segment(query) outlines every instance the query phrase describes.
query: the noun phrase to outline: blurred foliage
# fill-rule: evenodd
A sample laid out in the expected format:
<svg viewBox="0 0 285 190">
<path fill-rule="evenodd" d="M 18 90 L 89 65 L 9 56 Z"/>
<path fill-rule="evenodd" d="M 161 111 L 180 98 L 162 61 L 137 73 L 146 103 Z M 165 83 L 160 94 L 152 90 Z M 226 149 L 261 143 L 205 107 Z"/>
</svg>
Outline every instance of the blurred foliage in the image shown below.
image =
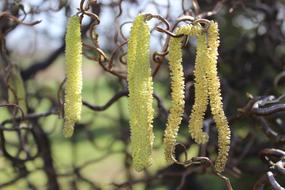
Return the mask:
<svg viewBox="0 0 285 190">
<path fill-rule="evenodd" d="M 47 1 L 3 0 L 0 4 L 0 170 L 0 189 L 6 190 L 23 189 L 47 189 L 51 190 L 64 189 L 164 189 L 226 189 L 225 183 L 206 165 L 201 165 L 185 167 L 177 164 L 166 165 L 163 155 L 162 139 L 169 107 L 170 92 L 167 56 L 162 56 L 160 60 L 152 59 L 153 70 L 158 69 L 154 79 L 156 100 L 154 106 L 156 113 L 154 124 L 155 136 L 154 163 L 150 168 L 140 173 L 134 171 L 129 151 L 129 116 L 127 108 L 127 93 L 125 57 L 127 50 L 126 42 L 130 27 L 130 23 L 139 12 L 150 12 L 161 16 L 174 26 L 180 16 L 185 15 L 213 20 L 219 23 L 221 42 L 218 66 L 221 82 L 224 107 L 232 132 L 231 150 L 226 170 L 223 174 L 230 179 L 233 189 L 251 189 L 258 190 L 267 189 L 282 190 L 276 183 L 285 186 L 284 158 L 285 128 L 284 105 L 285 75 L 285 2 L 281 0 L 272 1 L 266 0 L 243 1 L 239 0 L 176 1 L 156 0 L 81 1 L 81 7 L 79 1 L 51 0 Z M 84 40 L 83 93 L 84 106 L 81 121 L 76 125 L 75 134 L 70 140 L 62 136 L 63 119 L 64 59 L 64 31 L 67 17 L 76 13 L 77 9 L 83 17 L 82 30 Z M 210 142 L 206 145 L 199 146 L 193 143 L 188 132 L 188 118 L 194 101 L 193 70 L 195 54 L 195 39 L 190 38 L 184 49 L 183 62 L 186 81 L 185 113 L 178 139 L 186 148 L 177 145 L 175 156 L 181 160 L 185 160 L 184 152 L 186 151 L 188 158 L 202 156 L 214 161 L 216 157 L 217 147 L 217 133 L 209 109 L 206 114 L 204 127 L 210 136 Z M 16 67 L 20 69 L 26 91 L 26 100 L 28 113 L 21 116 L 19 106 L 15 103 L 9 102 L 8 94 L 9 88 L 8 81 L 11 70 Z M 151 55 L 157 55 L 155 51 L 163 51 L 168 38 L 165 33 L 153 30 L 151 37 Z M 159 19 L 149 23 L 152 28 L 165 27 Z M 271 172 L 275 178 L 270 178 Z"/>
</svg>

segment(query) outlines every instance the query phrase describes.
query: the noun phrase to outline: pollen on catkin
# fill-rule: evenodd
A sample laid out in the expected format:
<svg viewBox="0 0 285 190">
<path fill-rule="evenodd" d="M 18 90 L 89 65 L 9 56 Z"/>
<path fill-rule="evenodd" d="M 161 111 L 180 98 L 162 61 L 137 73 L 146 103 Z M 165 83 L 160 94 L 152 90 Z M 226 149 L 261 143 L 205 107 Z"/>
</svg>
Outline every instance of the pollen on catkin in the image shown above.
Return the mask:
<svg viewBox="0 0 285 190">
<path fill-rule="evenodd" d="M 211 21 L 210 25 L 208 29 L 208 61 L 205 62 L 206 73 L 206 77 L 208 82 L 208 89 L 211 109 L 218 133 L 218 145 L 219 149 L 217 158 L 215 164 L 215 168 L 217 172 L 222 172 L 226 164 L 229 150 L 230 146 L 230 129 L 228 125 L 227 119 L 223 110 L 222 97 L 221 98 L 220 84 L 217 71 L 217 61 L 219 41 L 219 35 L 218 26 L 216 22 Z"/>
<path fill-rule="evenodd" d="M 172 157 L 173 153 L 172 152 L 176 143 L 176 139 L 184 110 L 184 76 L 182 62 L 182 52 L 181 45 L 182 38 L 171 38 L 169 42 L 169 54 L 168 58 L 169 60 L 169 66 L 171 82 L 171 105 L 166 126 L 165 132 L 164 134 L 165 158 L 168 163 L 172 163 L 173 161 Z M 176 31 L 177 36 L 181 34 L 188 35 L 196 35 L 201 33 L 201 27 L 197 25 L 193 26 L 194 25 L 187 25 L 179 27 Z"/>
<path fill-rule="evenodd" d="M 199 144 L 203 144 L 207 142 L 209 138 L 209 137 L 207 133 L 203 132 L 202 127 L 203 129 L 203 123 L 205 112 L 207 108 L 208 102 L 208 93 L 207 86 L 208 86 L 205 74 L 205 68 L 206 70 L 205 64 L 207 61 L 207 42 L 206 35 L 207 34 L 203 33 L 197 36 L 197 45 L 196 56 L 194 73 L 195 79 L 195 98 L 194 103 L 190 117 L 189 124 L 189 131 L 192 137 L 195 141 L 195 142 Z"/>
<path fill-rule="evenodd" d="M 72 137 L 74 129 L 74 124 L 81 119 L 82 97 L 81 98 L 82 85 L 82 47 L 80 25 L 79 16 L 73 16 L 69 18 L 67 26 L 67 31 L 65 37 L 65 46 L 66 44 L 65 52 L 65 56 L 66 82 L 65 92 L 64 113 L 64 124 L 63 133 L 65 137 Z"/>
<path fill-rule="evenodd" d="M 145 22 L 145 18 L 143 14 L 139 14 L 135 19 L 132 26 L 128 43 L 127 65 L 128 71 L 128 86 L 129 90 L 128 107 L 130 115 L 131 139 L 131 153 L 135 170 L 140 171 L 150 166 L 152 162 L 152 157 L 151 157 L 154 138 L 152 122 L 153 122 L 154 110 L 152 106 L 153 100 L 153 85 L 149 60 L 150 38 L 150 31 L 148 26 Z"/>
</svg>

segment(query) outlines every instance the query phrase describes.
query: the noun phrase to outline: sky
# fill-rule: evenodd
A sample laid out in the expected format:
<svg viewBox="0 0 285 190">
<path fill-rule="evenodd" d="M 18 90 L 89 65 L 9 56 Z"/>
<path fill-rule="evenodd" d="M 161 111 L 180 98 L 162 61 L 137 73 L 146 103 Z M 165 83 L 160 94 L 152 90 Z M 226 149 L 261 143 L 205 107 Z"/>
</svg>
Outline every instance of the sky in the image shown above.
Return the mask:
<svg viewBox="0 0 285 190">
<path fill-rule="evenodd" d="M 7 35 L 7 45 L 8 49 L 13 49 L 13 52 L 20 58 L 21 56 L 38 58 L 41 59 L 41 55 L 46 56 L 62 44 L 62 38 L 65 32 L 66 26 L 66 18 L 64 10 L 58 11 L 42 11 L 41 13 L 29 16 L 24 21 L 28 23 L 33 21 L 40 20 L 42 22 L 32 27 L 21 25 Z M 115 23 L 113 19 L 117 14 L 118 8 L 115 13 L 113 10 L 107 7 L 102 8 L 100 15 L 101 24 L 96 27 L 96 31 L 99 35 L 99 43 L 102 48 L 110 47 L 110 40 L 110 36 L 104 35 L 115 31 L 114 27 L 118 27 L 119 24 L 128 21 L 132 21 L 142 8 L 145 12 L 150 12 L 154 14 L 158 11 L 153 4 L 149 3 L 152 0 L 139 0 L 139 6 L 135 4 L 131 4 L 123 1 L 122 6 L 123 12 L 120 18 Z M 30 11 L 32 7 L 38 6 L 43 10 L 47 10 L 51 7 L 56 10 L 59 0 L 21 0 L 25 8 L 26 12 Z M 243 15 L 239 15 L 235 20 L 233 24 L 240 27 L 244 27 L 244 29 L 249 30 L 257 26 L 263 19 L 261 14 L 257 19 L 258 22 L 255 22 Z M 177 18 L 182 11 L 181 8 L 181 0 L 176 0 L 174 1 L 170 0 L 171 7 L 170 14 L 170 18 Z M 152 51 L 159 50 L 161 47 L 161 40 L 152 36 L 151 43 Z M 80 1 L 78 0 L 69 0 L 71 3 L 71 15 L 76 14 Z M 123 28 L 123 35 L 128 36 L 130 30 L 131 24 L 126 24 Z M 285 12 L 285 7 L 280 7 L 279 15 L 280 19 L 284 18 Z M 168 1 L 166 0 L 155 0 L 158 4 L 166 5 Z M 111 0 L 97 0 L 98 2 L 106 4 L 112 2 Z M 166 8 L 160 8 L 160 15 L 166 15 Z M 152 20 L 148 22 L 150 27 L 153 27 L 156 21 Z M 260 33 L 267 31 L 260 25 Z M 184 1 L 189 3 L 185 7 L 191 7 L 191 1 Z M 283 22 L 283 28 L 285 33 L 285 22 Z M 85 23 L 89 20 L 85 18 Z M 159 33 L 153 32 L 154 35 Z"/>
<path fill-rule="evenodd" d="M 21 25 L 7 35 L 7 47 L 17 53 L 17 55 L 30 56 L 41 54 L 47 54 L 62 44 L 61 39 L 65 32 L 66 22 L 66 18 L 64 10 L 59 11 L 42 11 L 44 12 L 32 16 L 28 16 L 25 20 L 26 23 L 39 20 L 42 22 L 32 27 Z M 101 10 L 100 17 L 101 23 L 96 29 L 100 37 L 99 40 L 100 46 L 103 47 L 110 43 L 110 39 L 103 35 L 110 31 L 114 31 L 114 23 L 113 18 L 116 13 L 111 9 L 106 7 Z M 145 12 L 157 13 L 157 11 L 153 5 L 149 4 L 150 0 L 140 0 L 140 6 L 135 5 L 131 5 L 128 3 L 123 2 L 122 6 L 123 10 L 128 10 L 129 12 L 124 11 L 118 22 L 132 21 L 140 9 L 144 8 Z M 50 0 L 46 1 L 38 0 L 22 0 L 26 12 L 30 11 L 32 7 L 39 6 L 43 10 L 48 10 L 50 6 L 56 10 L 59 0 Z M 177 9 L 181 9 L 180 4 L 180 0 L 175 1 L 171 1 L 171 12 L 172 16 L 177 17 L 177 13 L 182 12 Z M 72 14 L 76 13 L 76 8 L 79 7 L 79 0 L 71 0 L 72 6 Z M 123 29 L 123 32 L 127 37 L 130 30 L 131 24 L 127 24 Z M 168 0 L 157 0 L 156 2 L 162 4 L 166 4 Z M 97 2 L 110 3 L 110 0 L 100 0 Z M 160 9 L 162 15 L 165 15 L 166 9 Z M 149 25 L 153 27 L 154 22 L 150 20 Z M 158 43 L 154 39 L 152 43 L 156 44 Z M 83 22 L 87 22 L 86 18 Z"/>
</svg>

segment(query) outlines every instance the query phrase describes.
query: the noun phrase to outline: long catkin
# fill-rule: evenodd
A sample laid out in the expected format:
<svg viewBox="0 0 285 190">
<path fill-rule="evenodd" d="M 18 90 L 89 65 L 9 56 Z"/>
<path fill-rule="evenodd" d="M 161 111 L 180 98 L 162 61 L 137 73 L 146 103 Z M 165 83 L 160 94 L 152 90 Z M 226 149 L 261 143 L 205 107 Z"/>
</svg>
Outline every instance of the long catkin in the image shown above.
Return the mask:
<svg viewBox="0 0 285 190">
<path fill-rule="evenodd" d="M 230 129 L 228 125 L 227 119 L 223 110 L 222 97 L 221 98 L 220 83 L 217 71 L 217 60 L 218 54 L 219 38 L 219 34 L 218 27 L 217 23 L 212 21 L 208 29 L 208 60 L 205 65 L 206 71 L 206 76 L 208 83 L 208 89 L 211 109 L 213 116 L 218 132 L 218 144 L 219 150 L 215 165 L 217 172 L 222 172 L 226 164 L 229 150 L 230 146 Z"/>
<path fill-rule="evenodd" d="M 169 66 L 171 81 L 171 105 L 164 135 L 165 154 L 165 158 L 168 163 L 174 162 L 173 161 L 172 157 L 173 153 L 172 152 L 176 143 L 176 139 L 181 121 L 184 109 L 184 76 L 182 62 L 182 53 L 181 44 L 182 38 L 171 38 L 169 42 Z M 176 31 L 177 36 L 181 34 L 188 35 L 198 35 L 201 31 L 201 27 L 198 25 L 187 25 L 179 27 Z"/>
<path fill-rule="evenodd" d="M 190 117 L 189 124 L 189 131 L 192 137 L 195 141 L 195 142 L 199 144 L 203 144 L 207 142 L 209 138 L 208 134 L 204 132 L 203 133 L 202 127 L 203 129 L 203 123 L 205 112 L 207 108 L 208 102 L 208 91 L 207 86 L 208 86 L 205 74 L 206 70 L 206 69 L 205 65 L 208 60 L 207 59 L 207 42 L 206 35 L 205 33 L 201 33 L 201 34 L 197 36 L 197 43 L 196 56 L 194 73 L 195 79 L 195 98 L 194 103 Z"/>
<path fill-rule="evenodd" d="M 65 52 L 66 66 L 65 64 L 66 70 L 66 85 L 65 89 L 64 118 L 64 127 L 63 132 L 65 137 L 72 137 L 74 129 L 74 124 L 81 119 L 82 97 L 81 98 L 82 85 L 82 47 L 80 26 L 79 17 L 77 16 L 71 16 L 68 21 L 67 30 L 65 38 L 66 47 Z"/>
<path fill-rule="evenodd" d="M 151 156 L 154 138 L 152 122 L 153 122 L 154 112 L 152 105 L 153 101 L 153 84 L 151 75 L 151 71 L 149 59 L 150 37 L 150 33 L 149 28 L 145 21 L 144 15 L 141 14 L 137 16 L 135 20 L 131 29 L 130 37 L 128 43 L 127 65 L 128 69 L 128 86 L 129 90 L 128 107 L 130 115 L 131 137 L 131 152 L 133 160 L 134 167 L 137 171 L 141 171 L 145 168 L 149 167 L 153 161 Z"/>
</svg>

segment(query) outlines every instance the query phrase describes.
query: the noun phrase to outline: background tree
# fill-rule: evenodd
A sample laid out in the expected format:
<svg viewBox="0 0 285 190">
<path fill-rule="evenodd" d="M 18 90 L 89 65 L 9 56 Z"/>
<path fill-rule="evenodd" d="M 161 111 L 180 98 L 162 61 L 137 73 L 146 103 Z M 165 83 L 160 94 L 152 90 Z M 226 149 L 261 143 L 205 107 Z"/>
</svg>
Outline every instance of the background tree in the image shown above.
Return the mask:
<svg viewBox="0 0 285 190">
<path fill-rule="evenodd" d="M 256 190 L 269 189 L 279 190 L 284 189 L 285 164 L 284 159 L 285 128 L 284 124 L 285 28 L 285 2 L 281 0 L 272 1 L 268 0 L 245 1 L 239 0 L 204 1 L 136 0 L 100 1 L 92 0 L 86 1 L 40 0 L 36 1 L 20 0 L 2 0 L 0 4 L 0 125 L 0 188 L 6 190 L 19 188 L 24 189 L 177 189 L 252 189 Z M 167 49 L 170 37 L 177 26 L 190 22 L 190 17 L 214 20 L 219 24 L 221 43 L 219 50 L 218 70 L 220 76 L 225 113 L 232 131 L 232 139 L 228 162 L 223 176 L 214 172 L 212 168 L 217 151 L 217 133 L 209 107 L 205 113 L 204 129 L 210 135 L 209 143 L 197 146 L 190 137 L 188 130 L 188 120 L 194 101 L 193 71 L 195 58 L 195 38 L 184 38 L 183 49 L 183 64 L 186 88 L 185 101 L 185 111 L 177 140 L 180 144 L 176 146 L 175 156 L 183 165 L 176 163 L 168 166 L 164 160 L 163 147 L 163 138 L 170 102 L 170 87 L 168 66 Z M 155 109 L 154 130 L 156 138 L 154 144 L 153 163 L 151 167 L 139 173 L 134 171 L 130 154 L 129 115 L 127 109 L 127 98 L 128 94 L 126 62 L 127 44 L 131 23 L 139 12 L 150 12 L 155 18 L 148 23 L 151 29 L 151 61 L 154 86 Z M 83 42 L 83 111 L 81 121 L 76 124 L 73 137 L 69 139 L 63 137 L 64 63 L 64 36 L 68 17 L 77 13 L 82 18 L 81 27 Z"/>
</svg>

